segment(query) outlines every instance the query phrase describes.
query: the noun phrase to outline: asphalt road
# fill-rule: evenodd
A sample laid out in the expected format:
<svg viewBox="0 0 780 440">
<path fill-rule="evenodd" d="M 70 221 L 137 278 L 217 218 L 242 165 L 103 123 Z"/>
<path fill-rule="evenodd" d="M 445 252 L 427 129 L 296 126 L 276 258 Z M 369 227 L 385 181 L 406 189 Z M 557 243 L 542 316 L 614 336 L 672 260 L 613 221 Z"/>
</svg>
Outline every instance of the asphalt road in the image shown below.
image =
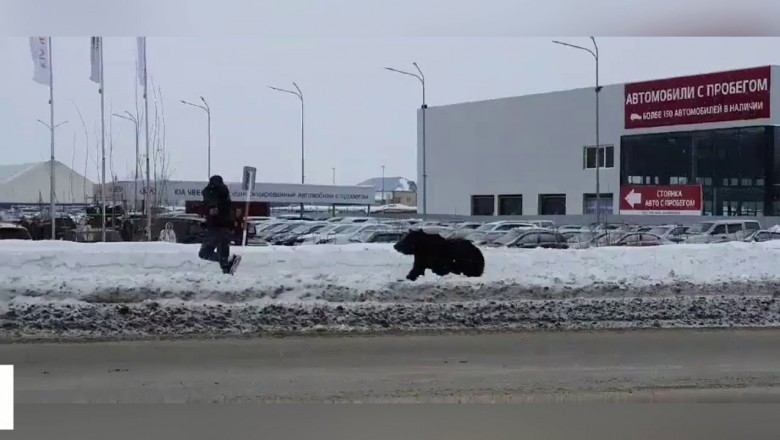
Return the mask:
<svg viewBox="0 0 780 440">
<path fill-rule="evenodd" d="M 780 402 L 780 330 L 721 330 L 715 331 L 663 330 L 655 331 L 493 334 L 471 335 L 282 338 L 276 339 L 87 343 L 81 344 L 0 344 L 0 363 L 16 364 L 16 403 L 61 403 L 280 402 L 430 402 L 621 401 L 727 401 Z"/>
</svg>

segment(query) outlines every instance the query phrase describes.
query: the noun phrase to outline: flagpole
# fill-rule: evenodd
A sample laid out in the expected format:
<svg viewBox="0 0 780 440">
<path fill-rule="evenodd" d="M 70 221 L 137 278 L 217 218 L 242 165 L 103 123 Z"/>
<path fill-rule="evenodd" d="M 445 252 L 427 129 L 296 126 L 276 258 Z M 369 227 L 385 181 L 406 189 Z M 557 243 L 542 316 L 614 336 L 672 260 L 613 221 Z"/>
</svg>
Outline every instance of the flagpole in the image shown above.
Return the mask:
<svg viewBox="0 0 780 440">
<path fill-rule="evenodd" d="M 101 184 L 102 222 L 102 241 L 106 243 L 106 181 L 105 177 L 106 169 L 105 144 L 105 125 L 104 102 L 105 91 L 104 86 L 103 59 L 103 41 L 102 37 L 97 37 L 99 42 L 99 54 L 100 62 L 99 66 L 100 94 L 101 118 L 101 149 L 102 161 Z"/>
<path fill-rule="evenodd" d="M 149 128 L 148 83 L 146 45 L 146 37 L 143 37 L 143 69 L 144 91 L 143 95 L 145 108 L 145 126 L 146 148 L 146 190 L 144 195 L 145 199 L 145 204 L 147 212 L 147 239 L 150 243 L 152 240 L 152 209 L 150 201 L 151 186 L 150 171 L 149 133 Z"/>
<path fill-rule="evenodd" d="M 52 49 L 52 38 L 48 36 L 49 76 L 50 100 L 50 140 L 51 144 L 50 151 L 50 207 L 51 229 L 51 239 L 56 241 L 56 224 L 55 213 L 56 209 L 55 202 L 56 197 L 55 194 L 55 144 L 54 131 L 55 127 L 54 120 L 54 103 L 53 80 Z"/>
</svg>

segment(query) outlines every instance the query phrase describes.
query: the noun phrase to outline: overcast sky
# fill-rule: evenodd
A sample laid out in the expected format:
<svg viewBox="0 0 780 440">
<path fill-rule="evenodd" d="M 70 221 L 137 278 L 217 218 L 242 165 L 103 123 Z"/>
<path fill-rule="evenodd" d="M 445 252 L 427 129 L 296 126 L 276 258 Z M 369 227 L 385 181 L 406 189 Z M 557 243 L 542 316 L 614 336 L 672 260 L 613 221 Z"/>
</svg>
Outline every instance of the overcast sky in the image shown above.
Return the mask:
<svg viewBox="0 0 780 440">
<path fill-rule="evenodd" d="M 353 184 L 379 175 L 384 164 L 388 176 L 397 175 L 415 179 L 415 112 L 421 101 L 420 86 L 413 78 L 387 72 L 384 66 L 413 70 L 411 63 L 417 61 L 427 77 L 427 100 L 430 106 L 589 86 L 593 80 L 593 61 L 586 53 L 552 44 L 549 38 L 426 38 L 308 37 L 178 38 L 148 38 L 148 65 L 151 82 L 161 90 L 167 131 L 166 142 L 176 179 L 206 179 L 206 116 L 203 111 L 179 103 L 183 99 L 195 102 L 203 95 L 212 107 L 212 172 L 237 181 L 243 164 L 257 166 L 261 182 L 300 182 L 300 123 L 297 97 L 268 90 L 267 85 L 290 88 L 293 80 L 302 88 L 306 101 L 306 183 L 330 184 L 333 166 L 338 184 Z M 780 63 L 780 38 L 599 38 L 602 83 L 606 84 Z M 56 158 L 83 173 L 98 182 L 99 97 L 96 85 L 89 81 L 89 37 L 54 37 L 55 122 L 70 121 L 56 130 Z M 49 121 L 48 88 L 32 81 L 32 64 L 28 38 L 1 38 L 0 101 L 1 164 L 9 164 L 47 160 L 49 153 L 49 131 L 35 120 Z M 134 110 L 136 48 L 134 38 L 105 38 L 106 115 Z M 114 143 L 113 171 L 121 179 L 132 176 L 135 139 L 131 122 L 107 117 Z M 87 124 L 90 143 L 87 159 L 84 132 L 75 105 L 80 109 Z M 588 38 L 561 38 L 574 43 L 588 45 Z"/>
</svg>

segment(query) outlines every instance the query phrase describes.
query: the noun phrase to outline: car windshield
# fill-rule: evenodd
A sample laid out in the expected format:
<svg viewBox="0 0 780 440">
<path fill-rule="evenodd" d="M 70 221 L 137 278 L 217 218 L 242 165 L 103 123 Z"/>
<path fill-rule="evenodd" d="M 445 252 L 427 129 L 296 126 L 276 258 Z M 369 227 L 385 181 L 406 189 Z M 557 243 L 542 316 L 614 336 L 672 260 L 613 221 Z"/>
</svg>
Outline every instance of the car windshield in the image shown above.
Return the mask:
<svg viewBox="0 0 780 440">
<path fill-rule="evenodd" d="M 597 238 L 597 244 L 602 245 L 611 244 L 616 242 L 626 234 L 622 233 L 609 232 L 602 235 Z"/>
<path fill-rule="evenodd" d="M 289 226 L 289 224 L 285 223 L 279 223 L 265 229 L 261 232 L 275 232 L 280 231 Z"/>
<path fill-rule="evenodd" d="M 645 232 L 657 235 L 662 236 L 674 228 L 672 227 L 654 227 Z"/>
<path fill-rule="evenodd" d="M 518 237 L 524 232 L 519 231 L 515 230 L 512 230 L 500 236 L 492 242 L 503 245 L 507 245 L 514 241 Z M 487 234 L 490 235 L 492 234 Z"/>
<path fill-rule="evenodd" d="M 315 228 L 320 227 L 320 225 L 301 225 L 292 229 L 290 232 L 298 234 L 302 234 L 310 232 L 316 230 Z"/>
<path fill-rule="evenodd" d="M 341 227 L 337 228 L 333 231 L 333 233 L 338 234 L 349 234 L 357 232 L 360 228 L 360 226 L 356 225 L 342 225 Z"/>
<path fill-rule="evenodd" d="M 482 232 L 486 232 L 490 231 L 496 227 L 496 224 L 489 223 L 487 224 L 482 225 L 475 229 L 475 231 Z"/>
<path fill-rule="evenodd" d="M 710 229 L 714 224 L 715 223 L 709 222 L 699 222 L 701 223 L 696 223 L 691 226 L 688 230 L 687 232 L 691 234 L 700 234 L 704 233 Z"/>
</svg>

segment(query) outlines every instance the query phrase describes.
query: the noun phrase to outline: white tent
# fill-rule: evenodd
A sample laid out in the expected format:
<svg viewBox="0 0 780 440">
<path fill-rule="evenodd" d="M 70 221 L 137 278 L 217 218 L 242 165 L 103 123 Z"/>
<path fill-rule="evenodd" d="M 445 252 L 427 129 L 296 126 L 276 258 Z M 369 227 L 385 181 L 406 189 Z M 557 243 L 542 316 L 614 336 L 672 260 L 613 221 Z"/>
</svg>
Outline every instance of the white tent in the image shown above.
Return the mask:
<svg viewBox="0 0 780 440">
<path fill-rule="evenodd" d="M 50 161 L 15 165 L 0 165 L 0 203 L 18 203 L 22 204 L 49 203 L 50 189 Z M 91 202 L 94 191 L 94 184 L 85 177 L 59 161 L 55 161 L 55 199 L 57 204 L 78 204 Z"/>
</svg>

